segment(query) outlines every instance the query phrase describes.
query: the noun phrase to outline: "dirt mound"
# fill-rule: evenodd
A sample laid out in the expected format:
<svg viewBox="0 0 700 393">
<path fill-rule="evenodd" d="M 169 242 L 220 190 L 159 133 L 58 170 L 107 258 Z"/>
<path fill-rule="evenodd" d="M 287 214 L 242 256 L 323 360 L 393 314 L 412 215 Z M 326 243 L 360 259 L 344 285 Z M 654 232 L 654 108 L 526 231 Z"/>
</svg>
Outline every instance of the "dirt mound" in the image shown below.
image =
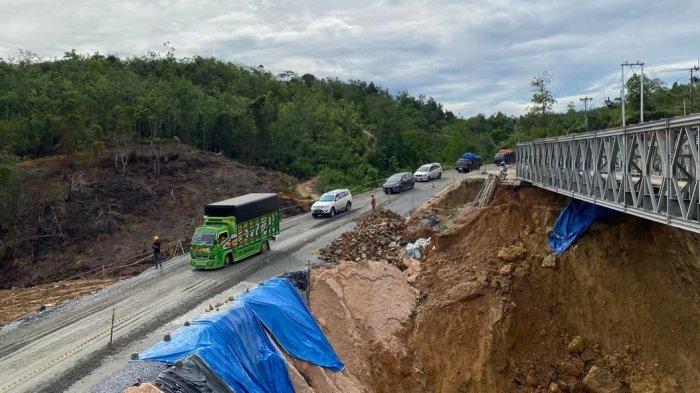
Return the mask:
<svg viewBox="0 0 700 393">
<path fill-rule="evenodd" d="M 401 254 L 403 239 L 401 233 L 405 227 L 404 217 L 385 209 L 377 209 L 357 219 L 356 229 L 345 233 L 325 247 L 319 251 L 320 258 L 331 263 L 337 263 L 341 261 L 384 260 L 398 267 L 402 270 L 406 269 L 406 265 L 402 261 Z"/>
<path fill-rule="evenodd" d="M 69 156 L 60 156 L 21 163 L 23 213 L 20 220 L 0 240 L 0 261 L 3 273 L 0 277 L 0 288 L 34 285 L 68 277 L 149 251 L 152 236 L 158 233 L 164 244 L 188 239 L 201 219 L 203 204 L 250 192 L 289 192 L 296 180 L 284 174 L 262 168 L 238 164 L 216 154 L 204 152 L 173 142 L 164 145 L 157 171 L 148 146 L 133 145 L 123 161 L 115 162 L 112 150 L 108 150 L 92 165 L 75 163 Z M 122 271 L 107 271 L 112 276 L 131 275 L 151 265 L 146 259 L 144 265 Z M 294 203 L 288 198 L 282 200 L 282 208 Z M 284 212 L 294 214 L 293 208 Z"/>
<path fill-rule="evenodd" d="M 352 372 L 371 391 L 552 392 L 697 392 L 700 387 L 700 264 L 700 236 L 660 224 L 625 215 L 607 223 L 597 223 L 570 250 L 559 256 L 551 255 L 545 237 L 568 199 L 540 189 L 500 186 L 490 205 L 482 208 L 463 207 L 469 214 L 461 214 L 451 234 L 437 237 L 420 266 L 418 277 L 405 291 L 417 290 L 417 296 L 396 295 L 398 284 L 386 285 L 399 279 L 368 275 L 364 263 L 342 264 L 342 269 L 314 272 L 311 295 L 313 311 Z M 387 328 L 391 335 L 374 334 L 374 327 L 390 320 Z M 393 309 L 404 310 L 400 317 L 391 320 Z"/>
<path fill-rule="evenodd" d="M 41 311 L 47 308 L 53 307 L 67 300 L 83 296 L 96 291 L 114 282 L 116 278 L 109 278 L 105 279 L 76 280 L 45 284 L 29 288 L 16 288 L 5 290 L 0 290 L 0 325 L 2 325 L 15 320 L 22 316 L 34 311 Z"/>
</svg>

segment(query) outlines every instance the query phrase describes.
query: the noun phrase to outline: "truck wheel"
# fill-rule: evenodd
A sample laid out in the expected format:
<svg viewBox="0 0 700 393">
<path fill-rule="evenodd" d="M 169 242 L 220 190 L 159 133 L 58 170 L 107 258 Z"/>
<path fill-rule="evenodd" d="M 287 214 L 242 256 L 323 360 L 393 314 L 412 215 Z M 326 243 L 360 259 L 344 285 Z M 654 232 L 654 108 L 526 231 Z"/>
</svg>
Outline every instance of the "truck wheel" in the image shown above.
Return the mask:
<svg viewBox="0 0 700 393">
<path fill-rule="evenodd" d="M 330 211 L 330 217 L 334 217 L 336 213 L 335 207 L 332 207 Z"/>
<path fill-rule="evenodd" d="M 225 265 L 229 266 L 230 265 L 233 263 L 233 258 L 231 253 L 228 253 L 225 259 Z"/>
<path fill-rule="evenodd" d="M 261 254 L 265 254 L 270 251 L 269 243 L 267 240 L 263 242 L 261 246 L 261 250 L 260 252 Z"/>
<path fill-rule="evenodd" d="M 351 202 L 348 201 L 346 204 L 346 208 L 345 210 L 349 212 L 351 208 Z"/>
<path fill-rule="evenodd" d="M 437 177 L 437 179 L 441 179 L 442 175 L 442 172 L 440 172 Z"/>
</svg>

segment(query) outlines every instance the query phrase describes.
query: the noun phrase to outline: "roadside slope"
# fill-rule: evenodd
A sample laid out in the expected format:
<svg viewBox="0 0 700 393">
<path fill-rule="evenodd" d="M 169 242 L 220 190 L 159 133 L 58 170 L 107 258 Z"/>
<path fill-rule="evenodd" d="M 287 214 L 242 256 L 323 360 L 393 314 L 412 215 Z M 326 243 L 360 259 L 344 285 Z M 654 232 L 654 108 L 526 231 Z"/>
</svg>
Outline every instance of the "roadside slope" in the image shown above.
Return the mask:
<svg viewBox="0 0 700 393">
<path fill-rule="evenodd" d="M 418 208 L 403 236 L 410 238 L 417 233 L 431 235 L 431 244 L 423 261 L 404 260 L 410 268 L 403 271 L 384 260 L 343 262 L 332 268 L 319 268 L 312 273 L 310 306 L 343 359 L 348 359 L 348 371 L 371 391 L 556 392 L 696 392 L 700 385 L 700 340 L 700 237 L 678 229 L 624 215 L 605 223 L 598 223 L 566 253 L 557 257 L 551 255 L 545 239 L 567 198 L 535 188 L 499 186 L 491 204 L 481 208 L 465 202 L 472 193 L 462 190 L 444 193 L 442 201 L 432 200 L 430 212 Z M 439 223 L 436 233 L 425 227 L 411 228 L 426 220 Z"/>
</svg>

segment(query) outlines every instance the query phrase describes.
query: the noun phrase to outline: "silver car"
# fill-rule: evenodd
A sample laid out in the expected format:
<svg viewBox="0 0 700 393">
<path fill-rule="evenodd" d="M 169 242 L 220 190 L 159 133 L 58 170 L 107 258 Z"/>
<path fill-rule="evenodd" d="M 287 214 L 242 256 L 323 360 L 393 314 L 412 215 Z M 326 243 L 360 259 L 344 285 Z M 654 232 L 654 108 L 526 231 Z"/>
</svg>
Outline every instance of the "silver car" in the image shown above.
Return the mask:
<svg viewBox="0 0 700 393">
<path fill-rule="evenodd" d="M 427 181 L 433 179 L 440 179 L 442 175 L 442 169 L 441 164 L 437 163 L 432 163 L 430 164 L 426 164 L 420 167 L 413 175 L 413 179 L 416 181 Z"/>
<path fill-rule="evenodd" d="M 338 212 L 351 210 L 352 204 L 352 195 L 348 189 L 337 189 L 323 194 L 311 207 L 311 212 L 313 217 L 326 216 L 334 217 Z"/>
</svg>

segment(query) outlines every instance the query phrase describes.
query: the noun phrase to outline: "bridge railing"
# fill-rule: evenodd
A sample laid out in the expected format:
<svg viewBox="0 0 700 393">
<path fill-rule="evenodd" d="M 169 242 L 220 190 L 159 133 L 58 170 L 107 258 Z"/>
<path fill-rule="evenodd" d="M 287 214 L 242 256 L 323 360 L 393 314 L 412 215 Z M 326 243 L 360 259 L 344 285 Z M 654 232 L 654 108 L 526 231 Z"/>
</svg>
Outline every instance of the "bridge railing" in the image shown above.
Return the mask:
<svg viewBox="0 0 700 393">
<path fill-rule="evenodd" d="M 518 144 L 516 150 L 517 177 L 534 185 L 582 200 L 700 233 L 700 115 L 691 115 L 619 128 L 541 139 Z"/>
</svg>

